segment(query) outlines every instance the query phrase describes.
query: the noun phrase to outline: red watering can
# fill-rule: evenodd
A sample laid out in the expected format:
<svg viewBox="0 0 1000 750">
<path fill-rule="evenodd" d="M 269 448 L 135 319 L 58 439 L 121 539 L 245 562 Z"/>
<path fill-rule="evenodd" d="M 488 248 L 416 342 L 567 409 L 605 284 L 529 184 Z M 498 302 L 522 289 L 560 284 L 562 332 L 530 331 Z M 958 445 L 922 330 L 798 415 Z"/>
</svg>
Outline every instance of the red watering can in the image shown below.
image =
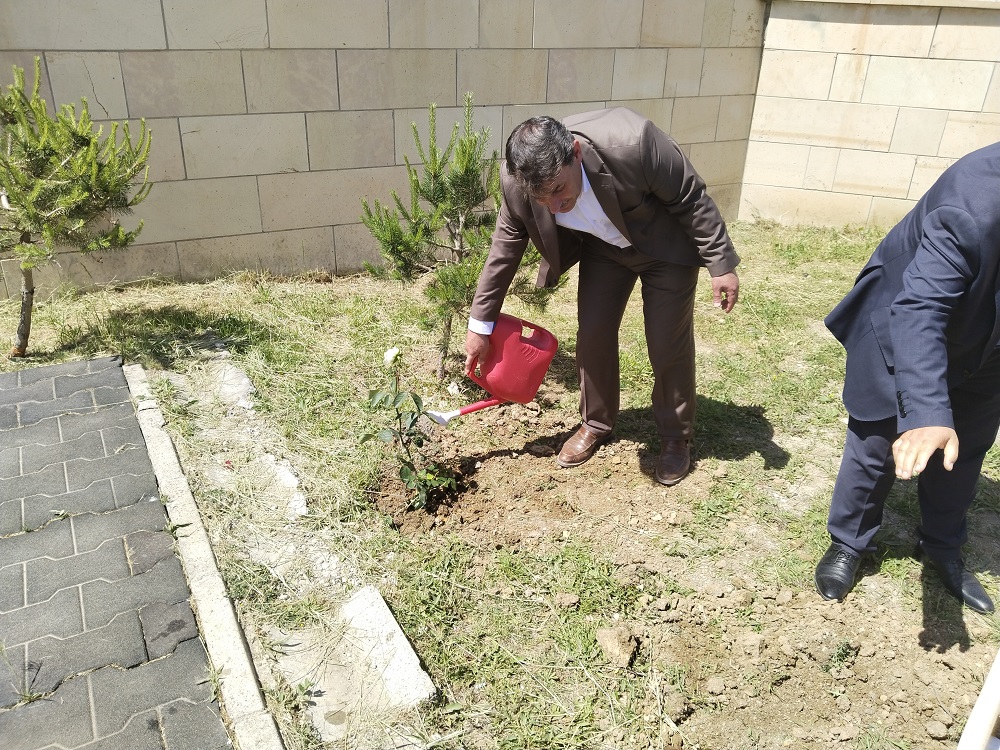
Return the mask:
<svg viewBox="0 0 1000 750">
<path fill-rule="evenodd" d="M 490 336 L 490 349 L 485 361 L 479 362 L 479 374 L 473 372 L 469 377 L 494 397 L 446 413 L 427 411 L 427 415 L 439 424 L 445 425 L 453 418 L 507 402 L 528 403 L 533 399 L 556 352 L 557 340 L 552 333 L 534 324 L 516 317 L 501 313 Z M 525 335 L 526 328 L 530 331 L 530 335 Z"/>
</svg>

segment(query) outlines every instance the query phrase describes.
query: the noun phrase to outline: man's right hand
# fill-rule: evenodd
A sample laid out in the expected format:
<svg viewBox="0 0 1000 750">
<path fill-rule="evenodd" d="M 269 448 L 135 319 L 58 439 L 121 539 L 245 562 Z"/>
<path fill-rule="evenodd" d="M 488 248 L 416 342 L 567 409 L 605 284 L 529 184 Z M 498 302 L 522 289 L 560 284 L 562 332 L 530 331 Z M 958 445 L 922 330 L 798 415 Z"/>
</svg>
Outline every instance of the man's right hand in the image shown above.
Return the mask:
<svg viewBox="0 0 1000 750">
<path fill-rule="evenodd" d="M 477 362 L 485 360 L 489 352 L 490 348 L 489 336 L 468 330 L 465 346 L 467 357 L 464 371 L 466 376 L 471 375 L 476 366 Z"/>
<path fill-rule="evenodd" d="M 938 450 L 943 450 L 943 467 L 949 471 L 953 468 L 959 454 L 959 441 L 955 430 L 941 426 L 929 426 L 906 431 L 894 442 L 892 447 L 894 460 L 896 465 L 896 477 L 903 479 L 909 479 L 923 471 L 930 457 Z"/>
</svg>

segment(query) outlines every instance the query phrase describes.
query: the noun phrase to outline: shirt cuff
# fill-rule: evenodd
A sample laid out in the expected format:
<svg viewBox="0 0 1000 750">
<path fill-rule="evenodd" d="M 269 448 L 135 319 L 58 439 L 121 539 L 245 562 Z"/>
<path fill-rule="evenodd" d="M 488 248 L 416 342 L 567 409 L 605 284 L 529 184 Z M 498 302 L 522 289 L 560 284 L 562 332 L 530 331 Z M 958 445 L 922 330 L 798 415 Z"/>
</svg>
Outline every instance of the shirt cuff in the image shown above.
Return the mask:
<svg viewBox="0 0 1000 750">
<path fill-rule="evenodd" d="M 494 322 L 486 322 L 470 317 L 468 324 L 468 330 L 484 335 L 491 335 L 493 331 L 495 324 Z"/>
</svg>

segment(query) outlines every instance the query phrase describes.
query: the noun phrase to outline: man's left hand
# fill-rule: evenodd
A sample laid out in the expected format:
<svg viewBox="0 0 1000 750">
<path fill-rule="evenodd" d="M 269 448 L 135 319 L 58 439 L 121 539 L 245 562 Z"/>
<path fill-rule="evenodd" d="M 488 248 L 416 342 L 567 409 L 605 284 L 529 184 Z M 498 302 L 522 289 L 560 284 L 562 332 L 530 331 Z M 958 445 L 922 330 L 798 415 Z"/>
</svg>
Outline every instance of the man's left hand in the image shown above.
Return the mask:
<svg viewBox="0 0 1000 750">
<path fill-rule="evenodd" d="M 713 276 L 711 279 L 713 299 L 713 305 L 721 309 L 727 313 L 731 311 L 737 302 L 739 291 L 739 280 L 736 272 L 731 272 L 718 276 Z"/>
<path fill-rule="evenodd" d="M 892 448 L 896 469 L 896 477 L 903 479 L 909 479 L 923 471 L 930 457 L 938 450 L 943 450 L 943 467 L 947 470 L 951 471 L 958 457 L 959 443 L 956 431 L 948 427 L 938 426 L 928 426 L 904 432 L 893 444 Z"/>
</svg>

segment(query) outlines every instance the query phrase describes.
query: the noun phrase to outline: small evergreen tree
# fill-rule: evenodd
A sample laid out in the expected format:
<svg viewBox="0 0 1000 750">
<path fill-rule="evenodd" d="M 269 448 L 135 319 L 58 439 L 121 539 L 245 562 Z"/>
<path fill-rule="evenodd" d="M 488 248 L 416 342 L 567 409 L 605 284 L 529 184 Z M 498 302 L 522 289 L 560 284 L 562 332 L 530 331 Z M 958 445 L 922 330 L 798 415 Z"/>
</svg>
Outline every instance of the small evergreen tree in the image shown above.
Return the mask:
<svg viewBox="0 0 1000 750">
<path fill-rule="evenodd" d="M 102 141 L 103 127 L 94 130 L 85 98 L 78 117 L 74 105 L 63 105 L 54 118 L 48 114 L 46 102 L 39 96 L 40 58 L 35 59 L 35 80 L 30 95 L 26 94 L 24 70 L 13 66 L 14 82 L 0 98 L 0 256 L 11 253 L 20 260 L 22 286 L 20 318 L 10 357 L 25 356 L 29 337 L 34 295 L 33 269 L 51 262 L 57 245 L 73 247 L 83 253 L 123 249 L 133 242 L 143 226 L 127 232 L 116 218 L 127 213 L 147 196 L 150 189 L 146 165 L 151 137 L 143 119 L 137 141 L 133 144 L 128 124 L 111 123 L 109 135 Z M 134 192 L 140 175 L 143 181 Z"/>
<path fill-rule="evenodd" d="M 429 131 L 426 151 L 421 140 L 415 123 L 411 124 L 413 138 L 423 166 L 422 176 L 406 159 L 410 196 L 406 206 L 395 191 L 391 193 L 394 209 L 375 199 L 373 207 L 364 198 L 362 221 L 379 244 L 386 268 L 378 268 L 365 264 L 369 272 L 411 283 L 428 274 L 433 274 L 424 290 L 440 326 L 438 378 L 444 379 L 454 317 L 467 315 L 486 259 L 501 200 L 498 154 L 486 152 L 490 135 L 488 128 L 473 130 L 473 94 L 467 93 L 464 99 L 464 123 L 454 125 L 449 142 L 443 150 L 438 148 L 436 134 L 436 106 L 431 104 L 428 111 Z M 540 260 L 536 249 L 530 248 L 509 292 L 534 306 L 543 308 L 554 290 L 537 288 L 528 269 Z"/>
</svg>

